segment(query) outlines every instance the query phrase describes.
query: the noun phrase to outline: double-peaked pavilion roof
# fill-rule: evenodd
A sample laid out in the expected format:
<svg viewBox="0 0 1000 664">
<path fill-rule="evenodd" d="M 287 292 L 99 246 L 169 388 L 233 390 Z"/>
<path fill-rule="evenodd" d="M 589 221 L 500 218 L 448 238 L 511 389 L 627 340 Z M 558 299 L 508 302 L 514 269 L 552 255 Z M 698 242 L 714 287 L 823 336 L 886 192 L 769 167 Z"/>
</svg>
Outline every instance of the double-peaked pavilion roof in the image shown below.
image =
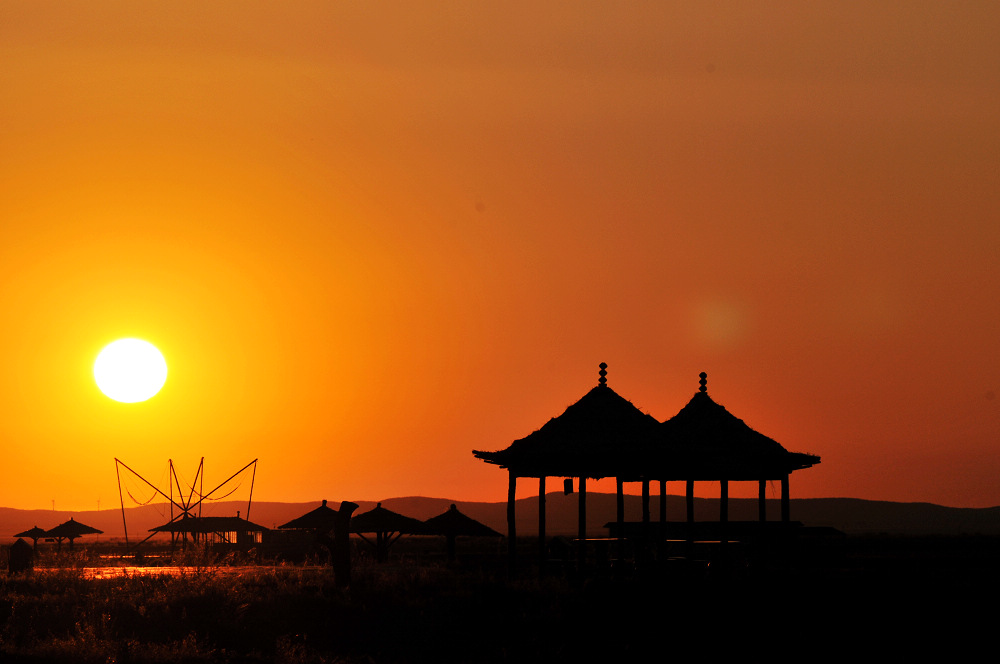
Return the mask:
<svg viewBox="0 0 1000 664">
<path fill-rule="evenodd" d="M 686 480 L 687 523 L 694 524 L 694 481 L 720 481 L 720 524 L 728 522 L 728 485 L 731 480 L 751 480 L 759 483 L 759 519 L 766 521 L 765 485 L 768 480 L 781 480 L 781 521 L 789 523 L 789 473 L 818 464 L 819 456 L 788 452 L 777 442 L 752 429 L 707 396 L 707 374 L 700 373 L 700 390 L 676 416 L 661 424 L 606 386 L 606 364 L 601 363 L 599 385 L 535 432 L 496 452 L 473 450 L 475 457 L 509 470 L 507 511 L 508 553 L 512 574 L 516 555 L 516 478 L 539 477 L 539 565 L 545 565 L 545 478 L 549 476 L 579 478 L 579 542 L 586 542 L 586 479 L 614 477 L 618 480 L 617 521 L 619 532 L 624 532 L 624 481 L 643 481 L 643 525 L 649 523 L 649 481 L 659 480 L 661 500 L 660 520 L 665 523 L 666 481 Z M 585 547 L 578 546 L 578 565 L 585 565 Z"/>
<path fill-rule="evenodd" d="M 779 479 L 792 471 L 810 467 L 820 462 L 820 456 L 789 452 L 776 441 L 754 430 L 709 397 L 705 372 L 700 375 L 700 389 L 682 410 L 662 424 L 606 386 L 606 365 L 602 363 L 599 385 L 535 432 L 496 452 L 473 450 L 475 457 L 509 470 L 517 477 L 573 477 L 672 480 L 746 480 Z"/>
</svg>

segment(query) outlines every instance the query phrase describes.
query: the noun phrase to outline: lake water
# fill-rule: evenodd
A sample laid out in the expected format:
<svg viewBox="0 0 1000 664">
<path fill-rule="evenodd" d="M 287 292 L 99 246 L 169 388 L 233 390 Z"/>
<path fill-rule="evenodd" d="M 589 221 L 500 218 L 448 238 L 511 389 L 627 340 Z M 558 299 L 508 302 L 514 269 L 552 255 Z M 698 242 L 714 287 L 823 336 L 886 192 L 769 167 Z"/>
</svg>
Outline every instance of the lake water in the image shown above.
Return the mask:
<svg viewBox="0 0 1000 664">
<path fill-rule="evenodd" d="M 332 568 L 319 566 L 288 566 L 249 565 L 245 566 L 109 566 L 70 568 L 36 567 L 33 572 L 41 574 L 53 573 L 74 573 L 89 579 L 106 579 L 137 576 L 159 576 L 168 575 L 179 576 L 218 575 L 265 574 L 299 573 L 306 571 L 317 571 L 326 570 L 332 572 Z"/>
</svg>

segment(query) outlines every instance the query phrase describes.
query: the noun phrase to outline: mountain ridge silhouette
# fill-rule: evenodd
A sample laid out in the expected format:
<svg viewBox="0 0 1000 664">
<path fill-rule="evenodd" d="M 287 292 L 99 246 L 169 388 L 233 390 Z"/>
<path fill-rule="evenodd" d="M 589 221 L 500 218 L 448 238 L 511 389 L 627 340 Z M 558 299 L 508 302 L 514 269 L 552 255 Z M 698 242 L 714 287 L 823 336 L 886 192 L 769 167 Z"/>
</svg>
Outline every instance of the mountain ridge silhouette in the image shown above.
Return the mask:
<svg viewBox="0 0 1000 664">
<path fill-rule="evenodd" d="M 947 507 L 926 502 L 900 502 L 845 498 L 800 498 L 791 500 L 791 518 L 805 525 L 831 527 L 848 534 L 926 535 L 1000 535 L 1000 507 L 974 508 Z M 71 518 L 104 531 L 101 539 L 124 537 L 121 508 L 76 511 L 36 509 L 32 510 L 0 507 L 0 542 L 14 542 L 13 534 L 37 526 L 47 530 Z M 422 520 L 441 514 L 454 503 L 462 513 L 502 533 L 506 533 L 506 502 L 467 501 L 421 496 L 403 496 L 374 501 L 354 500 L 359 506 L 355 516 L 371 509 L 379 502 L 387 509 Z M 547 535 L 575 536 L 577 531 L 577 494 L 546 493 Z M 321 500 L 307 502 L 258 501 L 251 504 L 249 520 L 272 529 L 315 508 Z M 169 504 L 158 503 L 125 509 L 130 539 L 144 538 L 150 528 L 166 523 L 170 519 Z M 591 492 L 587 495 L 589 533 L 593 536 L 608 534 L 603 525 L 616 517 L 616 494 Z M 538 495 L 518 499 L 516 503 L 516 523 L 519 535 L 531 537 L 537 535 Z M 729 498 L 729 519 L 735 521 L 752 521 L 757 519 L 757 500 L 752 498 Z M 246 516 L 247 503 L 242 501 L 222 501 L 205 506 L 204 516 Z M 712 498 L 695 498 L 695 518 L 700 521 L 718 520 L 719 500 Z M 685 513 L 684 496 L 667 495 L 667 521 L 682 521 Z M 641 521 L 641 496 L 625 495 L 626 521 Z M 778 520 L 780 513 L 779 500 L 767 500 L 768 520 Z M 650 501 L 651 521 L 659 519 L 659 497 L 653 494 Z M 339 498 L 328 502 L 336 507 Z"/>
</svg>

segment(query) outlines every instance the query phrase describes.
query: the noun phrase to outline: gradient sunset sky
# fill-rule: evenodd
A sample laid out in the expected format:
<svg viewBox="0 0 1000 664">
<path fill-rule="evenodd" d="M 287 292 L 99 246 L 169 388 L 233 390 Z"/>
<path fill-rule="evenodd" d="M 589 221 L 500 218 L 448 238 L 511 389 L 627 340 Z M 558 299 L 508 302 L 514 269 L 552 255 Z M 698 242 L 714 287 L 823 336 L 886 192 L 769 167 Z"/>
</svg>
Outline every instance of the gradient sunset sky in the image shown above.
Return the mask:
<svg viewBox="0 0 1000 664">
<path fill-rule="evenodd" d="M 790 450 L 822 455 L 821 465 L 792 475 L 792 497 L 843 496 L 976 507 L 1000 503 L 1000 4 L 984 2 L 722 2 L 41 2 L 4 2 L 0 19 L 0 506 L 88 510 L 118 506 L 114 457 L 158 481 L 170 457 L 189 478 L 204 455 L 209 486 L 258 456 L 255 500 L 368 500 L 412 494 L 494 502 L 505 499 L 506 473 L 473 458 L 471 449 L 498 450 L 535 430 L 597 384 L 599 362 L 609 363 L 609 386 L 660 421 L 674 415 L 696 391 L 703 370 L 713 399 Z M 162 393 L 143 404 L 118 404 L 97 391 L 90 369 L 104 344 L 132 335 L 160 347 L 171 370 Z M 756 495 L 756 485 L 732 486 L 731 495 Z"/>
</svg>

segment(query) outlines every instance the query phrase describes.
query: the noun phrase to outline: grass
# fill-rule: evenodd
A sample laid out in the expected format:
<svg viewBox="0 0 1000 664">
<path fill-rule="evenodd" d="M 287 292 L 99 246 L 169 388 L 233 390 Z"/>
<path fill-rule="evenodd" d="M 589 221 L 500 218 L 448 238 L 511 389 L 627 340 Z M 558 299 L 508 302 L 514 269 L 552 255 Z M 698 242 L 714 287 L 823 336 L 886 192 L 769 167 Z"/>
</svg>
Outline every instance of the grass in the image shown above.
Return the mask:
<svg viewBox="0 0 1000 664">
<path fill-rule="evenodd" d="M 93 662 L 244 662 L 462 661 L 493 660 L 502 654 L 494 630 L 498 624 L 550 612 L 550 596 L 537 581 L 520 586 L 436 565 L 381 567 L 365 565 L 356 570 L 350 589 L 338 589 L 329 571 L 291 567 L 255 568 L 235 574 L 205 569 L 188 574 L 153 576 L 139 574 L 110 579 L 88 579 L 74 568 L 5 579 L 0 584 L 0 651 L 10 656 L 29 656 L 58 661 Z M 499 614 L 514 600 L 518 605 L 508 617 Z"/>
<path fill-rule="evenodd" d="M 719 577 L 691 568 L 614 579 L 594 574 L 585 579 L 527 574 L 510 582 L 497 565 L 453 566 L 400 553 L 390 565 L 378 565 L 361 556 L 348 589 L 338 588 L 329 569 L 286 566 L 228 568 L 201 566 L 179 575 L 133 575 L 93 580 L 80 571 L 93 561 L 82 551 L 62 558 L 63 569 L 0 577 L 0 660 L 157 663 L 164 662 L 498 662 L 640 660 L 648 648 L 660 653 L 741 656 L 753 651 L 803 651 L 823 642 L 832 651 L 863 645 L 868 653 L 884 648 L 900 653 L 899 633 L 922 646 L 934 638 L 947 639 L 954 649 L 971 643 L 978 629 L 988 635 L 987 617 L 972 608 L 998 590 L 996 542 L 964 541 L 955 543 L 955 556 L 937 544 L 918 556 L 929 542 L 860 540 L 861 551 L 849 551 L 837 564 Z"/>
</svg>

